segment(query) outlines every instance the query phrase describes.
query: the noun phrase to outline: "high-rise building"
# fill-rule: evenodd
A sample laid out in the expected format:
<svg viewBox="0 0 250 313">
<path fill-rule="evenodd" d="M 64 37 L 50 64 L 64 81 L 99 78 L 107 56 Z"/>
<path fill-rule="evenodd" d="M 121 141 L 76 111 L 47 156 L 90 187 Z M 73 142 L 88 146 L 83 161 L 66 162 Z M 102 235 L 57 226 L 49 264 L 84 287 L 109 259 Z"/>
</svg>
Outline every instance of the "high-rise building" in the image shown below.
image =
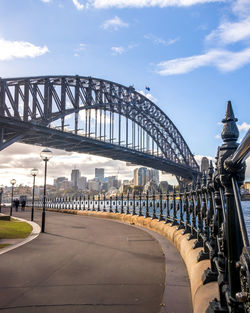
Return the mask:
<svg viewBox="0 0 250 313">
<path fill-rule="evenodd" d="M 150 181 L 151 180 L 153 180 L 158 186 L 159 184 L 159 170 L 155 169 L 151 169 L 149 172 Z"/>
<path fill-rule="evenodd" d="M 54 180 L 54 186 L 59 189 L 64 181 L 68 181 L 68 178 L 64 177 L 59 177 L 55 179 Z"/>
<path fill-rule="evenodd" d="M 82 190 L 86 190 L 87 188 L 87 178 L 83 176 L 82 175 L 79 179 L 78 186 L 78 188 Z"/>
<path fill-rule="evenodd" d="M 79 169 L 73 169 L 71 173 L 71 180 L 73 187 L 78 188 L 79 180 L 80 176 L 80 172 Z"/>
<path fill-rule="evenodd" d="M 108 187 L 109 189 L 113 187 L 118 189 L 120 187 L 121 183 L 117 178 L 116 176 L 109 176 L 108 178 L 107 176 L 108 182 Z"/>
<path fill-rule="evenodd" d="M 88 181 L 88 187 L 89 191 L 100 191 L 100 188 L 101 184 L 98 178 L 94 178 L 94 179 Z"/>
<path fill-rule="evenodd" d="M 138 169 L 138 185 L 140 186 L 144 186 L 149 180 L 149 173 L 147 168 L 143 167 L 142 167 Z"/>
<path fill-rule="evenodd" d="M 138 170 L 140 169 L 137 168 L 135 169 L 134 170 L 134 185 L 137 186 L 139 185 L 138 180 Z"/>
<path fill-rule="evenodd" d="M 104 181 L 104 168 L 95 168 L 95 178 L 98 178 L 101 183 L 105 182 Z"/>
<path fill-rule="evenodd" d="M 148 169 L 144 167 L 142 167 L 134 170 L 134 185 L 137 186 L 145 186 L 146 183 L 152 180 L 153 181 L 158 185 L 159 183 L 159 171 L 154 169 Z"/>
</svg>

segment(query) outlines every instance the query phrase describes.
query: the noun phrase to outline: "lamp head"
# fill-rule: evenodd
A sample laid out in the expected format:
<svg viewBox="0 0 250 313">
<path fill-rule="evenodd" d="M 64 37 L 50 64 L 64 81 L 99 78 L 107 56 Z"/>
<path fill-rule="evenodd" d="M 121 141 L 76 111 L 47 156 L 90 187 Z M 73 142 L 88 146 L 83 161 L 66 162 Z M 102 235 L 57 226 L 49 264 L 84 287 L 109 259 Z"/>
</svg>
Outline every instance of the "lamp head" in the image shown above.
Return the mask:
<svg viewBox="0 0 250 313">
<path fill-rule="evenodd" d="M 17 180 L 13 179 L 9 182 L 13 185 L 15 185 L 16 181 Z"/>
<path fill-rule="evenodd" d="M 52 157 L 52 153 L 53 155 L 52 151 L 47 148 L 46 148 L 42 150 L 40 154 L 41 159 L 44 161 L 49 161 Z"/>
<path fill-rule="evenodd" d="M 36 176 L 38 172 L 38 169 L 34 168 L 31 170 L 31 175 L 34 176 Z"/>
</svg>

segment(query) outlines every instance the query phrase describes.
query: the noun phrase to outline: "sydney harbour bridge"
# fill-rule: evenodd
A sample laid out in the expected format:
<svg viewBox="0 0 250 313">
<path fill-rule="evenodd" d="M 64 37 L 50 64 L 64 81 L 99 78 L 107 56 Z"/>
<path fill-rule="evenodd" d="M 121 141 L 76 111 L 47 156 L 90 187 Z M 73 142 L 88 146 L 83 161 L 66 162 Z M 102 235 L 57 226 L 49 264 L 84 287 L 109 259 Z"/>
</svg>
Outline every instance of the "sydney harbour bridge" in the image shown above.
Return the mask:
<svg viewBox="0 0 250 313">
<path fill-rule="evenodd" d="M 135 90 L 133 86 L 126 87 L 117 83 L 97 78 L 77 76 L 44 76 L 40 77 L 7 78 L 0 81 L 0 151 L 15 142 L 44 146 L 71 151 L 96 155 L 124 161 L 161 170 L 175 175 L 179 178 L 191 180 L 199 172 L 199 168 L 186 142 L 174 124 L 160 108 L 146 97 Z"/>
</svg>

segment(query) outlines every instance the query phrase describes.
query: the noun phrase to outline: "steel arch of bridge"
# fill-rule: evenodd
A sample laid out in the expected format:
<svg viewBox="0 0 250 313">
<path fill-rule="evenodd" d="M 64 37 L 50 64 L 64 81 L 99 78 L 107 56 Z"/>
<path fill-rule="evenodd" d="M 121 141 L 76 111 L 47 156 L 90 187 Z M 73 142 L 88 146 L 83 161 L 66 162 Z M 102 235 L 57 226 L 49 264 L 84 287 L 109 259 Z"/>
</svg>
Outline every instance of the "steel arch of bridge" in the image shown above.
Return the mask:
<svg viewBox="0 0 250 313">
<path fill-rule="evenodd" d="M 85 152 L 123 160 L 160 169 L 185 178 L 190 178 L 198 172 L 199 168 L 190 150 L 182 136 L 173 123 L 161 109 L 146 97 L 138 92 L 131 86 L 127 87 L 110 81 L 91 77 L 69 76 L 44 76 L 42 77 L 32 77 L 0 79 L 0 121 L 1 139 L 0 146 L 1 150 L 16 141 L 32 144 L 44 145 L 71 151 Z M 85 111 L 85 132 L 79 129 L 79 115 Z M 73 129 L 69 132 L 64 121 L 73 114 L 74 122 Z M 117 119 L 116 143 L 114 137 L 114 115 Z M 91 134 L 91 123 L 94 114 L 94 132 Z M 107 128 L 106 123 L 109 127 L 109 140 L 107 136 Z M 124 127 L 120 121 L 125 118 Z M 132 144 L 129 143 L 129 131 L 131 139 Z M 107 111 L 110 115 L 107 122 Z M 122 135 L 125 139 L 123 144 Z"/>
</svg>

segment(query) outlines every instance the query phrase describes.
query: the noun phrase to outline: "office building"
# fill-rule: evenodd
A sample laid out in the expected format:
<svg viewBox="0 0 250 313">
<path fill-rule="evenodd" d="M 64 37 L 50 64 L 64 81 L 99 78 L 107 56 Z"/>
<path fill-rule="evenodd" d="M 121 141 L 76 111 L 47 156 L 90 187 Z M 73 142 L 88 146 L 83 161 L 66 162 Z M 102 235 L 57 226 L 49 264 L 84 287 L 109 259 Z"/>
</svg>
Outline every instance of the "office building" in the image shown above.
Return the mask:
<svg viewBox="0 0 250 313">
<path fill-rule="evenodd" d="M 54 180 L 54 186 L 59 189 L 60 189 L 62 184 L 64 183 L 62 182 L 68 181 L 68 178 L 64 177 L 59 177 L 55 179 Z"/>
<path fill-rule="evenodd" d="M 71 179 L 72 185 L 74 188 L 78 188 L 79 181 L 80 175 L 80 171 L 77 169 L 73 169 L 71 173 Z"/>
<path fill-rule="evenodd" d="M 104 181 L 104 168 L 95 168 L 95 178 L 98 178 L 101 183 L 105 182 Z"/>
<path fill-rule="evenodd" d="M 78 188 L 82 190 L 86 190 L 87 188 L 87 178 L 83 176 L 79 178 L 78 187 Z"/>
</svg>

